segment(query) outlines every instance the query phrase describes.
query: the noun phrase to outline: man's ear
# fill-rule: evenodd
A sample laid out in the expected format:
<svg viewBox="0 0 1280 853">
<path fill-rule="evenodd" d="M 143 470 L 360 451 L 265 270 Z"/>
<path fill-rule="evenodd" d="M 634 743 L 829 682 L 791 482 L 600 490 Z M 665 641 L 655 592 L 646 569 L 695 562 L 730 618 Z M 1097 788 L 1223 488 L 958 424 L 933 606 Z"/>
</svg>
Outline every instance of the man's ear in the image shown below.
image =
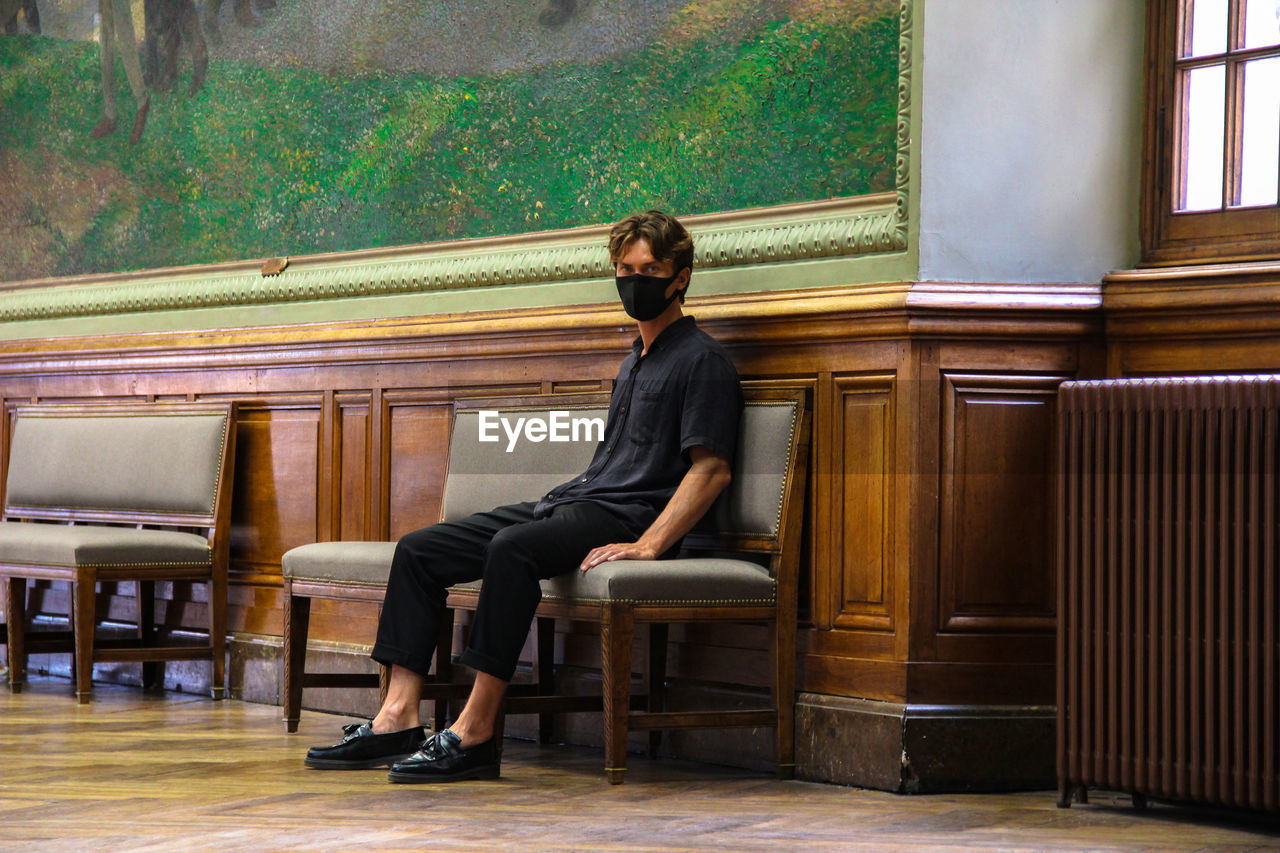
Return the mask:
<svg viewBox="0 0 1280 853">
<path fill-rule="evenodd" d="M 679 295 L 680 300 L 683 304 L 685 292 L 688 288 L 691 278 L 691 267 L 684 267 L 676 276 L 674 283 L 676 287 L 676 291 Z"/>
</svg>

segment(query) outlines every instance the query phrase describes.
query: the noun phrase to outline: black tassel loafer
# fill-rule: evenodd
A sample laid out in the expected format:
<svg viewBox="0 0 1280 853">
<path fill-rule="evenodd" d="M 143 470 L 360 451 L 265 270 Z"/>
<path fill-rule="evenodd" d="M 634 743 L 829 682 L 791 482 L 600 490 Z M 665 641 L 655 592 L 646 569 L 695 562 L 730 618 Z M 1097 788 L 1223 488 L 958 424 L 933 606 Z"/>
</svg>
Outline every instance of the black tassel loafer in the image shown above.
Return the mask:
<svg viewBox="0 0 1280 853">
<path fill-rule="evenodd" d="M 344 737 L 340 743 L 327 747 L 313 747 L 308 750 L 305 761 L 306 766 L 321 769 L 364 769 L 390 765 L 413 754 L 424 744 L 426 733 L 422 726 L 384 734 L 374 734 L 371 723 L 353 723 L 343 727 Z"/>
<path fill-rule="evenodd" d="M 392 764 L 388 780 L 399 783 L 418 783 L 451 782 L 473 779 L 497 779 L 500 774 L 500 762 L 494 739 L 466 748 L 461 747 L 460 738 L 448 728 L 441 732 L 430 736 L 417 752 L 405 759 Z"/>
</svg>

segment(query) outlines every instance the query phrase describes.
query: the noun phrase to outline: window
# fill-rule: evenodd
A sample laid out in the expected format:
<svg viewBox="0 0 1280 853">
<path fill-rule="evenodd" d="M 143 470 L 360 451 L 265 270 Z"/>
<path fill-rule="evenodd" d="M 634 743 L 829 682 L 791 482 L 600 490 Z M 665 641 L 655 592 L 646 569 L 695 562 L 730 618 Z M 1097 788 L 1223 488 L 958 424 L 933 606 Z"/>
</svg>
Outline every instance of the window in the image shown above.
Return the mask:
<svg viewBox="0 0 1280 853">
<path fill-rule="evenodd" d="M 1280 257 L 1280 0 L 1149 0 L 1148 101 L 1152 106 L 1147 131 L 1144 177 L 1144 258 L 1150 263 L 1179 263 Z"/>
</svg>

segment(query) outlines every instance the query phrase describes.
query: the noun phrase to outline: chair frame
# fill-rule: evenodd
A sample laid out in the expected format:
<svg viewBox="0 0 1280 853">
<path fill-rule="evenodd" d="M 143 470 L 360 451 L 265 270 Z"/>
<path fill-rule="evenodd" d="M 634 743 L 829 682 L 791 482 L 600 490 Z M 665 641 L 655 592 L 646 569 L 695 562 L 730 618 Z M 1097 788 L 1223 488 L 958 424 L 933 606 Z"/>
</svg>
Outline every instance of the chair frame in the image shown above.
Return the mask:
<svg viewBox="0 0 1280 853">
<path fill-rule="evenodd" d="M 93 662 L 144 662 L 144 685 L 156 677 L 150 662 L 211 659 L 211 692 L 213 699 L 222 699 L 225 691 L 226 605 L 228 585 L 229 537 L 237 409 L 234 401 L 101 404 L 34 404 L 15 407 L 15 415 L 30 412 L 93 416 L 142 416 L 162 414 L 220 414 L 227 418 L 217 485 L 211 513 L 156 512 L 119 509 L 74 509 L 13 505 L 6 499 L 0 520 L 31 523 L 92 524 L 146 528 L 197 530 L 209 540 L 212 567 L 102 566 L 72 567 L 0 562 L 0 577 L 4 582 L 10 689 L 21 693 L 29 653 L 72 653 L 76 695 L 81 705 L 90 702 Z M 159 645 L 154 612 L 156 581 L 204 582 L 210 585 L 208 612 L 209 643 Z M 98 582 L 137 582 L 137 640 L 95 640 Z M 66 632 L 40 632 L 26 638 L 26 581 L 62 581 L 70 584 L 70 638 Z"/>
</svg>

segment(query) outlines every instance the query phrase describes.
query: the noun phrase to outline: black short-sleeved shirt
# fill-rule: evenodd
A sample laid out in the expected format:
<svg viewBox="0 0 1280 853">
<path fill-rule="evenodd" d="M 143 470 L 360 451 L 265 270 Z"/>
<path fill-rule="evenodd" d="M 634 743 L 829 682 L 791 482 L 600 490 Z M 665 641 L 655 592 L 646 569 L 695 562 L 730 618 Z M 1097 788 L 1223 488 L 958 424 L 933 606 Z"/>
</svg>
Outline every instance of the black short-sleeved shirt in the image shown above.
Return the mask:
<svg viewBox="0 0 1280 853">
<path fill-rule="evenodd" d="M 637 337 L 632 351 L 621 365 L 612 396 L 604 435 L 586 472 L 544 495 L 535 508 L 535 517 L 544 517 L 557 505 L 582 501 L 599 503 L 632 525 L 638 535 L 651 525 L 673 495 L 690 466 L 689 449 L 700 445 L 726 460 L 733 462 L 743 398 L 738 374 L 723 347 L 697 327 L 692 316 L 684 316 L 663 330 L 642 358 L 642 341 Z"/>
</svg>

